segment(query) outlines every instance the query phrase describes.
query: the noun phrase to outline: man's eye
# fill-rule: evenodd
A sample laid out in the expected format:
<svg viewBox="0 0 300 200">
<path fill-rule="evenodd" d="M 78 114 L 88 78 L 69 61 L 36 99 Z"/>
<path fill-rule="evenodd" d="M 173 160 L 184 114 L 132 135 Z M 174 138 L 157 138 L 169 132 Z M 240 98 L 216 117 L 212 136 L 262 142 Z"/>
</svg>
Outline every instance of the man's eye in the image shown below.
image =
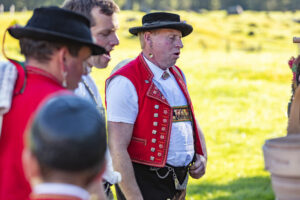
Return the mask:
<svg viewBox="0 0 300 200">
<path fill-rule="evenodd" d="M 104 36 L 105 37 L 110 35 L 110 32 L 103 32 L 98 34 L 100 35 L 98 36 Z"/>
</svg>

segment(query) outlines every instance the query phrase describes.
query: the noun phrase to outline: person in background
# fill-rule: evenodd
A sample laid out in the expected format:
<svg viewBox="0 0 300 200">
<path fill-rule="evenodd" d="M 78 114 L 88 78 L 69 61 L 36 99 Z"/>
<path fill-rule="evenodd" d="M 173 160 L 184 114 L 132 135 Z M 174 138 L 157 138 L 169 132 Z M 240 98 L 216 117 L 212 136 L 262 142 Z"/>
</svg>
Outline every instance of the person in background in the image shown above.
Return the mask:
<svg viewBox="0 0 300 200">
<path fill-rule="evenodd" d="M 96 85 L 90 74 L 93 67 L 98 68 L 106 68 L 108 64 L 111 59 L 110 53 L 119 42 L 116 31 L 119 27 L 117 17 L 117 12 L 119 12 L 119 7 L 111 0 L 66 0 L 63 5 L 63 8 L 71 10 L 79 13 L 84 15 L 91 20 L 91 24 L 90 29 L 92 33 L 94 39 L 98 45 L 102 46 L 106 49 L 107 53 L 97 56 L 91 56 L 85 64 L 87 71 L 87 75 L 83 75 L 78 87 L 74 93 L 90 101 L 98 108 L 100 112 L 104 115 L 105 111 L 102 102 L 100 94 Z M 107 156 L 107 168 L 103 176 L 103 181 L 104 189 L 109 199 L 114 199 L 111 191 L 110 186 L 120 181 L 121 177 L 118 172 L 114 171 L 110 154 L 108 149 Z"/>
<path fill-rule="evenodd" d="M 105 154 L 107 146 L 106 137 L 106 127 L 105 116 L 99 114 L 99 112 L 93 104 L 84 99 L 74 95 L 57 95 L 48 99 L 41 107 L 38 111 L 28 132 L 28 138 L 29 144 L 25 149 L 23 153 L 23 163 L 25 174 L 29 179 L 40 179 L 40 183 L 32 187 L 33 189 L 30 200 L 72 200 L 76 199 L 81 200 L 90 200 L 90 195 L 86 189 L 93 180 L 100 179 L 105 168 Z"/>
<path fill-rule="evenodd" d="M 106 53 L 105 49 L 98 45 L 94 44 L 89 27 L 90 25 L 89 20 L 85 17 L 74 12 L 56 7 L 42 7 L 34 10 L 32 16 L 27 23 L 25 27 L 17 26 L 10 27 L 8 31 L 14 38 L 19 39 L 21 52 L 26 58 L 24 65 L 20 65 L 17 61 L 9 60 L 18 70 L 18 76 L 15 85 L 10 110 L 3 117 L 2 130 L 0 140 L 0 199 L 11 200 L 22 200 L 27 199 L 31 191 L 30 183 L 25 178 L 21 160 L 24 143 L 23 139 L 25 128 L 29 119 L 36 110 L 39 104 L 50 95 L 57 92 L 67 92 L 78 87 L 78 84 L 84 71 L 83 64 L 91 54 L 96 55 Z"/>
<path fill-rule="evenodd" d="M 197 180 L 205 174 L 207 157 L 205 139 L 200 127 L 195 119 L 195 115 L 183 72 L 175 64 L 180 55 L 181 48 L 183 48 L 182 38 L 190 34 L 193 30 L 192 26 L 180 20 L 180 16 L 176 14 L 163 12 L 147 13 L 142 19 L 142 26 L 130 28 L 129 32 L 134 35 L 139 35 L 142 51 L 138 57 L 117 71 L 106 80 L 106 93 L 109 147 L 111 151 L 114 167 L 122 174 L 122 180 L 116 188 L 118 199 L 136 200 L 147 199 L 145 200 L 185 199 L 186 189 L 189 175 Z"/>
</svg>

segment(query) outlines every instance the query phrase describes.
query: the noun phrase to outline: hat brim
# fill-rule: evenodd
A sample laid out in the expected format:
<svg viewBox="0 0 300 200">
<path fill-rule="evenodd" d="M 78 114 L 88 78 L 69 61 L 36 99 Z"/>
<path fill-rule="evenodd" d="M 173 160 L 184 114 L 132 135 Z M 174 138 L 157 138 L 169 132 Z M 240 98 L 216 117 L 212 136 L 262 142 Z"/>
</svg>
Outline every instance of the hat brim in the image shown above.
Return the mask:
<svg viewBox="0 0 300 200">
<path fill-rule="evenodd" d="M 175 29 L 181 31 L 182 35 L 182 37 L 184 37 L 188 35 L 193 31 L 193 27 L 190 25 L 183 22 L 162 22 L 154 24 L 153 24 L 136 27 L 130 28 L 129 31 L 131 34 L 136 35 L 140 32 L 152 30 L 157 29 L 167 28 L 171 29 Z"/>
<path fill-rule="evenodd" d="M 50 31 L 46 31 L 42 29 L 34 28 L 16 27 L 12 27 L 8 29 L 8 31 L 12 37 L 18 39 L 26 37 L 35 39 L 42 40 L 57 42 L 70 42 L 84 46 L 86 46 L 90 48 L 92 52 L 92 55 L 98 55 L 107 53 L 105 49 L 104 48 L 89 41 L 85 40 L 81 38 L 70 36 L 72 35 L 67 35 L 56 32 Z"/>
</svg>

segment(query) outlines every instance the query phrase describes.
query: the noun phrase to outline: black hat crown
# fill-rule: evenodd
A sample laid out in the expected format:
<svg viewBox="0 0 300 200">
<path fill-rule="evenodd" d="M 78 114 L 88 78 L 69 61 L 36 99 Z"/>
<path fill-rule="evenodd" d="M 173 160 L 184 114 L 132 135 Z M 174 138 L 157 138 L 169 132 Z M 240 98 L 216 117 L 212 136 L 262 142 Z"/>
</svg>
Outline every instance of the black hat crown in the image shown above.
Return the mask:
<svg viewBox="0 0 300 200">
<path fill-rule="evenodd" d="M 49 7 L 44 7 L 38 8 L 34 10 L 33 15 L 27 23 L 25 27 L 15 26 L 8 29 L 9 33 L 14 37 L 18 39 L 25 37 L 40 40 L 52 41 L 57 42 L 70 42 L 81 45 L 90 47 L 94 55 L 102 54 L 106 52 L 104 48 L 94 44 L 90 30 L 90 23 L 88 19 L 82 15 L 68 10 L 53 6 Z"/>
<path fill-rule="evenodd" d="M 163 12 L 158 12 L 154 13 L 150 13 L 143 16 L 142 20 L 142 24 L 144 25 L 148 23 L 163 22 L 180 22 L 180 16 L 176 14 Z"/>
<path fill-rule="evenodd" d="M 129 29 L 129 32 L 135 35 L 136 35 L 140 32 L 152 30 L 157 29 L 166 28 L 175 29 L 181 31 L 183 37 L 184 37 L 190 34 L 193 30 L 192 26 L 186 23 L 187 22 L 182 22 L 179 15 L 173 13 L 161 12 L 155 12 L 153 13 L 149 13 L 143 16 L 142 21 L 142 25 L 144 26 L 138 27 L 134 27 Z"/>
</svg>

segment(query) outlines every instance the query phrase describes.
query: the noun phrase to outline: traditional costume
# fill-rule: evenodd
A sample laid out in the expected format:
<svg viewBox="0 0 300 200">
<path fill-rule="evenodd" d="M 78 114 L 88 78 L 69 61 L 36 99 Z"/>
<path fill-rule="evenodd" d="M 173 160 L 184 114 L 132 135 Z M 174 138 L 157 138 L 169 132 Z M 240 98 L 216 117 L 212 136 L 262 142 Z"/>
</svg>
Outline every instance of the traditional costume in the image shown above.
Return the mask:
<svg viewBox="0 0 300 200">
<path fill-rule="evenodd" d="M 131 159 L 136 180 L 143 197 L 146 200 L 185 199 L 185 191 L 188 179 L 188 165 L 193 162 L 195 154 L 203 155 L 203 153 L 194 112 L 191 100 L 188 92 L 183 73 L 177 66 L 173 66 L 164 71 L 149 60 L 141 53 L 138 57 L 117 71 L 106 80 L 106 92 L 107 114 L 108 121 L 133 124 L 133 130 L 131 140 L 127 149 L 129 155 Z M 183 37 L 191 33 L 193 29 L 190 25 L 180 21 L 179 15 L 161 12 L 146 14 L 142 20 L 143 26 L 139 27 L 130 28 L 129 32 L 136 35 L 140 32 L 163 28 L 175 29 L 181 31 Z M 118 185 L 116 188 L 118 199 L 125 199 Z"/>
<path fill-rule="evenodd" d="M 22 151 L 24 147 L 24 134 L 26 126 L 30 118 L 42 101 L 50 95 L 56 93 L 56 92 L 65 90 L 61 85 L 61 83 L 53 76 L 47 72 L 36 67 L 26 66 L 26 77 L 25 72 L 19 64 L 15 63 L 17 66 L 19 76 L 16 83 L 14 94 L 10 111 L 4 115 L 3 120 L 2 132 L 0 140 L 0 164 L 1 168 L 0 173 L 0 199 L 20 199 L 20 200 L 28 198 L 28 194 L 30 193 L 30 186 L 24 175 L 22 164 Z M 20 91 L 20 87 L 22 89 L 24 86 L 24 92 Z"/>
<path fill-rule="evenodd" d="M 13 93 L 13 97 L 11 107 L 8 113 L 3 116 L 3 121 L 0 142 L 0 199 L 7 200 L 22 200 L 27 199 L 31 190 L 29 184 L 24 175 L 22 164 L 22 151 L 24 147 L 24 135 L 25 129 L 30 118 L 41 102 L 49 96 L 60 91 L 67 91 L 57 79 L 51 74 L 35 66 L 23 66 L 16 62 L 11 60 L 18 70 L 18 76 Z M 91 48 L 93 54 L 96 55 L 104 53 L 105 49 L 94 44 L 91 35 L 89 27 L 90 25 L 88 19 L 81 15 L 56 7 L 35 8 L 33 15 L 25 27 L 15 26 L 9 28 L 8 32 L 17 39 L 23 38 L 27 38 L 57 42 L 59 41 L 63 44 L 67 42 L 71 42 Z"/>
</svg>

